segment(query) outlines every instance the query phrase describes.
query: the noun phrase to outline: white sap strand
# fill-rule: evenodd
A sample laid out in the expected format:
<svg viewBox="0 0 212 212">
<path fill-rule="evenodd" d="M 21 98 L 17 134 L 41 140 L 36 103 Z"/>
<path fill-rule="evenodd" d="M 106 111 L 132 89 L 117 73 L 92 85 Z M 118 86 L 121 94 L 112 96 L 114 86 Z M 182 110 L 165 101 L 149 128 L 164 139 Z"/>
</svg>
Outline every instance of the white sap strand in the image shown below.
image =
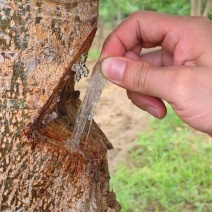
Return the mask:
<svg viewBox="0 0 212 212">
<path fill-rule="evenodd" d="M 103 89 L 106 83 L 106 79 L 104 77 L 101 72 L 101 62 L 97 62 L 93 69 L 92 75 L 87 89 L 84 99 L 80 106 L 78 113 L 78 114 L 74 128 L 74 130 L 70 138 L 66 143 L 66 147 L 71 151 L 79 151 L 79 146 L 81 138 L 84 133 L 85 127 L 88 122 L 90 122 L 90 126 L 92 124 L 93 116 L 96 108 L 97 102 L 98 104 Z M 87 133 L 88 134 L 89 133 L 89 129 Z"/>
</svg>

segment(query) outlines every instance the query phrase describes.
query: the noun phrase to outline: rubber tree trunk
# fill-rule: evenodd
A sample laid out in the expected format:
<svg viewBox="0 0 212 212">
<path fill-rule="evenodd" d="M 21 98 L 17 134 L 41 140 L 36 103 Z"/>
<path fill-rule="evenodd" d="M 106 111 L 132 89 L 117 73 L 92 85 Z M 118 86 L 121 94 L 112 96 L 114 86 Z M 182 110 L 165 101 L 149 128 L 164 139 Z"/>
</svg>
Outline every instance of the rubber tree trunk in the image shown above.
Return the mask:
<svg viewBox="0 0 212 212">
<path fill-rule="evenodd" d="M 98 15 L 98 0 L 22 0 L 8 1 L 0 1 L 0 133 L 0 211 L 103 211 L 107 211 L 108 207 L 114 208 L 118 211 L 120 206 L 116 201 L 114 193 L 109 191 L 109 176 L 107 160 L 107 149 L 113 148 L 97 125 L 93 123 L 88 139 L 83 138 L 80 144 L 81 152 L 72 152 L 67 150 L 64 144 L 70 138 L 75 121 L 77 109 L 80 105 L 79 92 L 74 90 L 74 73 L 71 69 L 73 64 L 77 64 L 81 71 L 77 75 L 81 76 L 82 70 L 86 72 L 84 64 L 87 52 L 90 46 L 96 31 Z"/>
<path fill-rule="evenodd" d="M 201 16 L 202 2 L 202 0 L 190 0 L 191 4 L 191 16 Z"/>
<path fill-rule="evenodd" d="M 212 7 L 212 5 L 211 0 L 207 0 L 205 6 L 205 8 L 203 14 L 204 17 L 208 17 L 208 15 Z"/>
</svg>

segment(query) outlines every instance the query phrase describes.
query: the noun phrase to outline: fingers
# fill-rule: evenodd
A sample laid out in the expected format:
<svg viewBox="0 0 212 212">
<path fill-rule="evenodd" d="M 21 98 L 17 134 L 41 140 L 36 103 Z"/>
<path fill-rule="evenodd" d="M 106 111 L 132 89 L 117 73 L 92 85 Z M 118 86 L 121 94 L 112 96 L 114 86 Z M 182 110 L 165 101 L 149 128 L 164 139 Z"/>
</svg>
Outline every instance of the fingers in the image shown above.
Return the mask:
<svg viewBox="0 0 212 212">
<path fill-rule="evenodd" d="M 141 59 L 140 58 L 140 56 L 138 55 L 133 51 L 128 51 L 125 53 L 125 57 L 137 60 Z"/>
<path fill-rule="evenodd" d="M 184 68 L 178 66 L 174 67 L 173 66 L 169 67 L 161 67 L 153 66 L 148 63 L 140 61 L 121 57 L 123 58 L 109 58 L 105 59 L 102 63 L 102 71 L 105 77 L 114 83 L 128 90 L 136 92 L 142 94 L 157 97 L 161 99 L 165 100 L 169 102 L 173 102 L 174 100 L 173 92 L 176 87 L 175 82 L 176 84 L 179 80 L 176 79 L 176 73 L 177 73 Z"/>
<path fill-rule="evenodd" d="M 204 66 L 204 64 L 208 64 L 208 60 L 204 58 L 211 58 L 211 50 L 212 40 L 211 36 L 212 30 L 212 26 L 210 21 L 201 17 L 183 17 L 170 15 L 144 11 L 140 11 L 132 14 L 115 29 L 106 40 L 103 46 L 100 58 L 117 56 L 124 57 L 127 51 L 132 51 L 139 56 L 142 48 L 150 48 L 158 46 L 161 46 L 165 53 L 173 57 L 173 63 L 176 65 L 191 65 L 189 66 L 197 65 Z M 162 62 L 166 62 L 166 60 L 162 60 Z M 167 64 L 170 64 L 169 60 Z"/>
<path fill-rule="evenodd" d="M 126 52 L 131 50 L 140 45 L 140 48 L 137 48 L 135 53 L 139 55 L 142 47 L 147 48 L 151 48 L 160 45 L 163 41 L 172 28 L 175 27 L 181 23 L 182 18 L 175 16 L 143 11 L 144 12 L 137 12 L 131 15 L 115 29 L 111 35 L 107 39 L 104 44 L 102 49 L 101 58 L 111 56 L 124 56 Z M 171 41 L 169 42 L 173 49 L 177 42 L 177 34 L 170 37 Z"/>
<path fill-rule="evenodd" d="M 155 66 L 170 66 L 174 64 L 173 56 L 166 52 L 166 51 L 159 49 L 157 50 L 142 54 L 143 55 L 139 56 L 138 55 L 133 52 L 135 51 L 130 51 L 126 52 L 125 57 L 138 60 L 141 60 Z"/>
<path fill-rule="evenodd" d="M 130 91 L 127 91 L 128 97 L 132 102 L 134 104 L 141 109 L 146 111 L 155 117 L 159 119 L 160 119 L 164 118 L 167 112 L 166 107 L 162 100 L 158 98 L 150 96 L 148 96 L 138 93 Z"/>
<path fill-rule="evenodd" d="M 141 55 L 140 59 L 143 61 L 144 61 L 152 65 L 157 66 L 170 66 L 174 64 L 174 60 L 172 55 L 163 50 L 157 50 L 155 51 L 149 52 Z"/>
</svg>

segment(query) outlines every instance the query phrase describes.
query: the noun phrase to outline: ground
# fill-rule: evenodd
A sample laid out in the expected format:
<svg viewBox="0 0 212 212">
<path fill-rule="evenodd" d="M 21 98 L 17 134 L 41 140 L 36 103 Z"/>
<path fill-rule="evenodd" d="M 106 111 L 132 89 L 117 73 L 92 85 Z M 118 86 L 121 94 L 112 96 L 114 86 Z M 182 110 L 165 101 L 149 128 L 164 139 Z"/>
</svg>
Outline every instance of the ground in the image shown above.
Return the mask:
<svg viewBox="0 0 212 212">
<path fill-rule="evenodd" d="M 94 119 L 98 124 L 107 137 L 109 141 L 113 144 L 114 149 L 109 151 L 108 153 L 109 167 L 111 172 L 114 172 L 121 163 L 127 160 L 128 151 L 133 143 L 138 137 L 139 133 L 145 130 L 147 121 L 150 117 L 147 113 L 134 106 L 131 102 L 127 97 L 125 90 L 108 82 L 106 86 L 103 91 L 100 101 L 97 106 L 97 109 L 95 114 Z M 76 88 L 81 91 L 81 99 L 83 99 L 84 94 L 88 84 L 89 78 L 86 78 L 81 80 L 77 83 Z M 95 63 L 94 61 L 90 61 L 92 62 L 87 62 L 87 66 L 89 69 L 91 71 Z"/>
</svg>

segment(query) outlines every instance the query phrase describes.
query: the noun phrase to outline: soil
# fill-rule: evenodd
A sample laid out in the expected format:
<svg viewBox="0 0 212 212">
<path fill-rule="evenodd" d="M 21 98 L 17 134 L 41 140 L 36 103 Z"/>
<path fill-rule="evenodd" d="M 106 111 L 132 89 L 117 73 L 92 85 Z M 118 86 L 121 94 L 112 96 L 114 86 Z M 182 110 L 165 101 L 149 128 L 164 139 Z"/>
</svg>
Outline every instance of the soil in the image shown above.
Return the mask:
<svg viewBox="0 0 212 212">
<path fill-rule="evenodd" d="M 109 82 L 108 82 L 104 89 L 99 103 L 98 103 L 94 119 L 100 127 L 107 137 L 109 141 L 113 144 L 114 149 L 109 151 L 108 153 L 109 167 L 112 174 L 118 167 L 118 166 L 126 160 L 131 146 L 138 138 L 139 133 L 144 131 L 148 121 L 150 117 L 147 113 L 134 106 L 131 102 L 127 97 L 125 90 Z M 76 89 L 80 90 L 81 94 L 81 98 L 82 100 L 88 84 L 89 78 L 84 78 L 76 85 Z M 91 70 L 96 63 L 92 61 L 87 63 L 88 70 Z"/>
</svg>

